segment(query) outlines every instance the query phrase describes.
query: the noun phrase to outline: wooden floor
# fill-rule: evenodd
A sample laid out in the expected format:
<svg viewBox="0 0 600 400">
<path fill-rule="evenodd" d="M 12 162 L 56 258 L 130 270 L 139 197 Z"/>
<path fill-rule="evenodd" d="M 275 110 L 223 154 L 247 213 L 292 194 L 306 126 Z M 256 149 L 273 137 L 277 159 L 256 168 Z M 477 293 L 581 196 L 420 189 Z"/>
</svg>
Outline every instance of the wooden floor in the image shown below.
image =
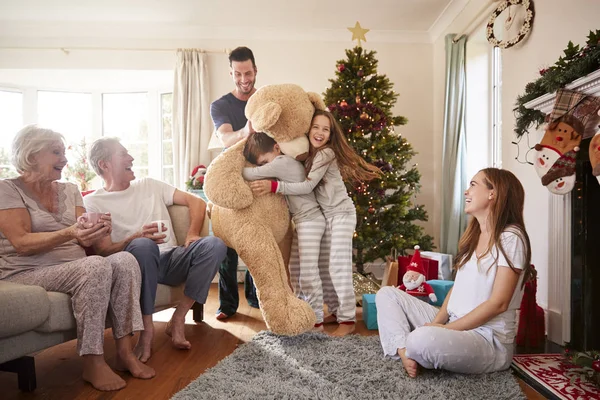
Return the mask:
<svg viewBox="0 0 600 400">
<path fill-rule="evenodd" d="M 205 321 L 200 324 L 193 323 L 191 312 L 187 315 L 189 323 L 186 327 L 186 337 L 193 344 L 190 352 L 173 349 L 163 330 L 173 310 L 166 310 L 154 315 L 155 324 L 154 355 L 148 363 L 158 372 L 154 379 L 147 381 L 136 379 L 126 374 L 120 374 L 127 382 L 127 387 L 117 392 L 99 392 L 81 380 L 82 361 L 75 353 L 76 344 L 74 340 L 43 351 L 36 355 L 35 359 L 37 374 L 37 389 L 32 393 L 22 393 L 17 388 L 17 379 L 15 374 L 0 372 L 0 398 L 5 400 L 22 399 L 116 399 L 168 399 L 209 368 L 234 351 L 238 345 L 251 340 L 256 333 L 266 328 L 259 310 L 249 307 L 244 299 L 243 286 L 240 286 L 240 307 L 237 314 L 224 323 L 213 318 L 218 305 L 217 285 L 213 283 L 205 309 Z M 107 330 L 105 353 L 109 365 L 113 365 L 115 352 L 113 338 Z M 377 331 L 367 330 L 362 320 L 362 309 L 359 307 L 357 315 L 357 333 L 361 335 L 376 335 Z M 545 399 L 520 380 L 518 380 L 528 399 Z M 335 330 L 335 325 L 326 326 L 327 331 Z"/>
</svg>

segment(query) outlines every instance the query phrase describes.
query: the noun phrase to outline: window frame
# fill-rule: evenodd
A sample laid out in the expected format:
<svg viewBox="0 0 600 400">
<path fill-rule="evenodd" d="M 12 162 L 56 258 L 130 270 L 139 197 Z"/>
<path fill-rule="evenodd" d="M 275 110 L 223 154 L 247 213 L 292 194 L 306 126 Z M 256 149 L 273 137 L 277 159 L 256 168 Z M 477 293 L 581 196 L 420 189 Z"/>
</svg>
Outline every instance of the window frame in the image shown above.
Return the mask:
<svg viewBox="0 0 600 400">
<path fill-rule="evenodd" d="M 148 106 L 148 176 L 158 179 L 163 179 L 163 166 L 162 115 L 161 102 L 163 94 L 173 93 L 173 88 L 164 88 L 147 90 L 138 88 L 130 88 L 103 90 L 99 89 L 87 90 L 64 89 L 44 86 L 28 87 L 2 83 L 0 87 L 1 91 L 22 93 L 22 126 L 39 123 L 38 110 L 38 92 L 83 93 L 91 95 L 91 136 L 88 143 L 104 136 L 103 121 L 103 94 L 110 94 L 147 93 Z M 160 162 L 151 162 L 156 159 Z"/>
</svg>

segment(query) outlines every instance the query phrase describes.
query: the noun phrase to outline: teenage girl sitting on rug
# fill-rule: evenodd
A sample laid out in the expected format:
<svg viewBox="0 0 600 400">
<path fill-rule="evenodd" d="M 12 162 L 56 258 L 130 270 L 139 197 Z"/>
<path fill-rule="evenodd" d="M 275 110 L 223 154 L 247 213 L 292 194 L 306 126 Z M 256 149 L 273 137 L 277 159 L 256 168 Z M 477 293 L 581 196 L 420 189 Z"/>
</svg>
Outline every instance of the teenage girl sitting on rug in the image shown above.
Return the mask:
<svg viewBox="0 0 600 400">
<path fill-rule="evenodd" d="M 508 369 L 512 360 L 516 326 L 516 311 L 519 307 L 523 293 L 523 287 L 530 273 L 531 247 L 523 222 L 524 190 L 520 182 L 511 172 L 494 168 L 488 168 L 477 172 L 465 193 L 465 212 L 471 216 L 467 229 L 461 238 L 455 262 L 456 276 L 454 286 L 448 294 L 441 308 L 436 308 L 394 287 L 384 287 L 376 294 L 376 301 L 380 338 L 385 355 L 401 359 L 406 370 L 411 378 L 417 375 L 419 365 L 428 369 L 442 369 L 462 373 L 486 373 Z"/>
<path fill-rule="evenodd" d="M 354 331 L 356 308 L 352 276 L 352 240 L 356 223 L 356 211 L 353 201 L 348 195 L 344 181 L 356 184 L 376 178 L 381 174 L 380 170 L 366 162 L 348 145 L 339 125 L 330 112 L 318 110 L 314 114 L 309 133 L 310 150 L 305 165 L 307 180 L 295 183 L 278 181 L 272 185 L 270 181 L 263 180 L 251 182 L 251 187 L 256 195 L 266 194 L 272 191 L 286 195 L 298 195 L 307 194 L 313 191 L 325 217 L 326 222 L 319 255 L 319 273 L 322 284 L 324 302 L 328 307 L 331 316 L 325 318 L 325 322 L 339 322 L 339 327 L 331 334 L 335 336 L 344 336 Z"/>
</svg>

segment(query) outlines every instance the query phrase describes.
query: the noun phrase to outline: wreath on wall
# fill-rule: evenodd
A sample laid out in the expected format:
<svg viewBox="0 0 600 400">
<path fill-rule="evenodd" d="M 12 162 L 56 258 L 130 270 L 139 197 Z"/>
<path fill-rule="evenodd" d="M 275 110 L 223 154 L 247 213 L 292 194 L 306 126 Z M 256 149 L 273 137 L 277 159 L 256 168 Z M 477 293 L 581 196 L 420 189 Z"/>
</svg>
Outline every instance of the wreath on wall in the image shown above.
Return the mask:
<svg viewBox="0 0 600 400">
<path fill-rule="evenodd" d="M 538 110 L 525 108 L 526 103 L 547 93 L 552 93 L 578 79 L 600 69 L 600 30 L 589 32 L 585 46 L 574 45 L 570 40 L 562 56 L 552 66 L 540 70 L 538 79 L 526 85 L 524 94 L 517 97 L 514 111 L 516 119 L 514 131 L 518 138 L 526 134 L 534 124 L 536 129 L 544 122 L 545 114 Z"/>
<path fill-rule="evenodd" d="M 505 49 L 512 47 L 524 39 L 529 33 L 531 29 L 535 13 L 534 10 L 533 1 L 529 0 L 506 0 L 501 3 L 492 13 L 488 21 L 486 29 L 486 36 L 489 43 L 496 47 L 499 47 Z M 494 30 L 494 26 L 498 17 L 507 9 L 509 13 L 508 17 L 505 21 L 505 31 L 509 30 L 517 15 L 511 15 L 510 10 L 510 6 L 522 6 L 525 11 L 524 19 L 517 35 L 511 39 L 505 40 L 500 40 L 495 37 Z"/>
</svg>

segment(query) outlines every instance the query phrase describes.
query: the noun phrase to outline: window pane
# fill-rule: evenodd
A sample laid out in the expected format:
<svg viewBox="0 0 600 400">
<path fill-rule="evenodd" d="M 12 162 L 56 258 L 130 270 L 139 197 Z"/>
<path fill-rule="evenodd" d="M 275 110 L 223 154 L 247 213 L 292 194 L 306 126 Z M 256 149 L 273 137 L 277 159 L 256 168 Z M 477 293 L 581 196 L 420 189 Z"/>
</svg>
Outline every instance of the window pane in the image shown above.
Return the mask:
<svg viewBox="0 0 600 400">
<path fill-rule="evenodd" d="M 22 93 L 5 91 L 0 91 L 0 121 L 3 121 L 0 125 L 0 136 L 2 139 L 0 142 L 0 178 L 6 178 L 13 177 L 17 175 L 16 171 L 10 162 L 12 141 L 15 134 L 23 127 L 22 98 Z"/>
<path fill-rule="evenodd" d="M 172 93 L 166 93 L 161 95 L 162 124 L 162 140 L 168 140 L 172 139 Z"/>
<path fill-rule="evenodd" d="M 173 167 L 163 167 L 163 181 L 169 184 L 174 185 L 174 176 Z"/>
<path fill-rule="evenodd" d="M 120 138 L 121 142 L 135 159 L 134 164 L 134 170 L 138 178 L 148 176 L 148 97 L 147 93 L 118 93 L 114 94 L 103 94 L 103 136 L 114 136 Z"/>
<path fill-rule="evenodd" d="M 173 165 L 173 158 L 172 141 L 164 141 L 163 144 L 163 164 L 164 166 L 168 166 Z"/>
<path fill-rule="evenodd" d="M 92 96 L 88 93 L 38 91 L 38 123 L 42 126 L 56 131 L 64 135 L 69 145 L 78 144 L 85 138 L 91 139 L 92 133 Z"/>
</svg>

